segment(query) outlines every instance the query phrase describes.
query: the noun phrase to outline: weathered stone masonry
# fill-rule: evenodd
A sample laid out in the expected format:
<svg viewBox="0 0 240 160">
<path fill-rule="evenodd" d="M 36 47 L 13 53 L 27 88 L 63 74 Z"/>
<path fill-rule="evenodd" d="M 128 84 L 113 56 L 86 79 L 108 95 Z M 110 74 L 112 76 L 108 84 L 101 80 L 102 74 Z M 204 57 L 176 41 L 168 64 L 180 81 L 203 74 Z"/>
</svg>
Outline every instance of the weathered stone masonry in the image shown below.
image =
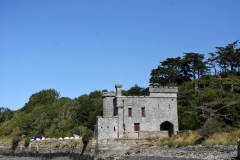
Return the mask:
<svg viewBox="0 0 240 160">
<path fill-rule="evenodd" d="M 95 127 L 95 134 L 98 140 L 104 139 L 125 138 L 136 139 L 143 138 L 154 135 L 163 136 L 170 136 L 177 133 L 178 129 L 177 101 L 178 87 L 166 87 L 150 86 L 146 88 L 141 91 L 141 96 L 122 96 L 122 84 L 115 84 L 116 93 L 109 92 L 105 92 L 102 94 L 103 102 L 103 117 L 98 117 L 97 121 L 97 125 Z"/>
</svg>

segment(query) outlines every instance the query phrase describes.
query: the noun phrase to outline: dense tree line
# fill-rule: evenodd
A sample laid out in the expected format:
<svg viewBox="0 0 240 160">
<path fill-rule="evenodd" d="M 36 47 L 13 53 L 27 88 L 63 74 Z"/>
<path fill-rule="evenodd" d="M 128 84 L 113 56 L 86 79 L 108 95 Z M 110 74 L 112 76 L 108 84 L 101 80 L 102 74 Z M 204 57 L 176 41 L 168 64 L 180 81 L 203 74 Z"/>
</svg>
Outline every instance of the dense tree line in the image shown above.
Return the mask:
<svg viewBox="0 0 240 160">
<path fill-rule="evenodd" d="M 0 136 L 20 136 L 24 135 L 28 137 L 38 135 L 42 135 L 48 137 L 58 137 L 71 136 L 75 133 L 76 134 L 85 134 L 89 136 L 93 130 L 96 123 L 96 117 L 102 115 L 102 92 L 107 92 L 107 90 L 103 90 L 101 91 L 97 90 L 93 91 L 88 94 L 83 94 L 76 98 L 72 99 L 65 97 L 61 97 L 59 92 L 54 89 L 45 89 L 31 95 L 27 103 L 19 110 L 15 111 L 11 111 L 10 109 L 2 107 L 0 109 L 0 126 L 4 127 L 0 131 Z M 139 95 L 142 88 L 137 85 L 135 85 L 128 90 L 123 90 L 123 95 Z"/>
<path fill-rule="evenodd" d="M 171 85 L 175 84 L 180 85 L 186 82 L 199 78 L 203 75 L 208 75 L 212 68 L 214 71 L 214 75 L 220 75 L 221 77 L 225 77 L 231 75 L 238 75 L 240 72 L 240 48 L 237 46 L 239 42 L 238 40 L 224 47 L 216 47 L 216 51 L 214 54 L 213 52 L 209 53 L 209 56 L 206 60 L 204 54 L 189 52 L 191 53 L 184 53 L 183 57 L 172 58 L 168 58 L 160 63 L 160 64 L 157 68 L 152 70 L 150 76 L 149 83 L 153 85 Z M 217 74 L 217 66 L 221 70 Z"/>
</svg>

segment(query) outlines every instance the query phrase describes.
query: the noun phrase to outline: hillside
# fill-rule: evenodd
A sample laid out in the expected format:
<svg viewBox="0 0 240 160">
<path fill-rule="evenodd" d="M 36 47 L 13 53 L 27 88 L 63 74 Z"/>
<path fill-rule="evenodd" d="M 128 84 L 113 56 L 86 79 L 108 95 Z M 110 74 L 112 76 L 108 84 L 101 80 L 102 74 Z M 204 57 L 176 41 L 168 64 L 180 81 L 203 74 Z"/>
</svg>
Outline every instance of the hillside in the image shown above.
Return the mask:
<svg viewBox="0 0 240 160">
<path fill-rule="evenodd" d="M 1 107 L 0 118 L 0 141 L 11 141 L 15 137 L 20 137 L 24 135 L 26 137 L 30 137 L 38 135 L 41 135 L 45 137 L 64 137 L 68 136 L 70 137 L 74 134 L 82 135 L 86 133 L 91 134 L 94 126 L 96 122 L 96 117 L 102 115 L 102 92 L 108 91 L 106 90 L 99 91 L 97 90 L 93 91 L 88 94 L 82 95 L 74 99 L 72 99 L 65 97 L 61 97 L 59 92 L 54 89 L 45 89 L 31 95 L 28 102 L 19 110 L 13 111 L 7 108 Z M 141 87 L 135 85 L 128 90 L 123 90 L 123 95 L 139 95 Z"/>
</svg>

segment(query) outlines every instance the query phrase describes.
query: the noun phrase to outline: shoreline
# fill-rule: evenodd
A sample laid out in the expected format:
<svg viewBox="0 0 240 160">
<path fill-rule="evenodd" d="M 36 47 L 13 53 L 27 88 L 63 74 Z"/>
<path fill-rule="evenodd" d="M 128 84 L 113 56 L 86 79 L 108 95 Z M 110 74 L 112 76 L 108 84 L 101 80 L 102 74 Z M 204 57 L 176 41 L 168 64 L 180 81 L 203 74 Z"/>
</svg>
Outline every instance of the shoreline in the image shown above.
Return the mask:
<svg viewBox="0 0 240 160">
<path fill-rule="evenodd" d="M 26 149 L 21 141 L 15 151 L 11 149 L 11 143 L 0 143 L 0 159 L 13 160 L 20 159 L 25 159 L 29 160 L 34 159 L 58 159 L 60 160 L 79 159 L 80 156 L 82 160 L 137 160 L 175 160 L 173 159 L 182 160 L 198 160 L 202 159 L 212 160 L 219 159 L 223 160 L 236 159 L 238 152 L 238 146 L 236 145 L 225 146 L 221 145 L 211 146 L 204 146 L 200 145 L 183 147 L 155 146 L 150 146 L 143 141 L 129 140 L 95 141 L 90 141 L 88 145 L 84 145 L 79 139 L 78 141 L 72 140 L 57 140 L 53 141 L 35 141 L 30 144 Z M 71 145 L 73 144 L 78 144 L 75 146 Z"/>
</svg>

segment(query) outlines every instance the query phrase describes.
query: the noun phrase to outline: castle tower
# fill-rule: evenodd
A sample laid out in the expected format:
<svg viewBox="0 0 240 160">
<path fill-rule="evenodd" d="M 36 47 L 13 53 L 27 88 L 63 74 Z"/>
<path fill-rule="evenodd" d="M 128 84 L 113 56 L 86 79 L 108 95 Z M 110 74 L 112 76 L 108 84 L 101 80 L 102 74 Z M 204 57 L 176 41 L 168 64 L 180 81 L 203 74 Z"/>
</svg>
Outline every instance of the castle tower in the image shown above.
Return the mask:
<svg viewBox="0 0 240 160">
<path fill-rule="evenodd" d="M 112 92 L 104 92 L 102 93 L 103 105 L 103 117 L 112 117 L 114 113 L 114 107 L 113 100 L 116 96 L 116 93 Z"/>
</svg>

